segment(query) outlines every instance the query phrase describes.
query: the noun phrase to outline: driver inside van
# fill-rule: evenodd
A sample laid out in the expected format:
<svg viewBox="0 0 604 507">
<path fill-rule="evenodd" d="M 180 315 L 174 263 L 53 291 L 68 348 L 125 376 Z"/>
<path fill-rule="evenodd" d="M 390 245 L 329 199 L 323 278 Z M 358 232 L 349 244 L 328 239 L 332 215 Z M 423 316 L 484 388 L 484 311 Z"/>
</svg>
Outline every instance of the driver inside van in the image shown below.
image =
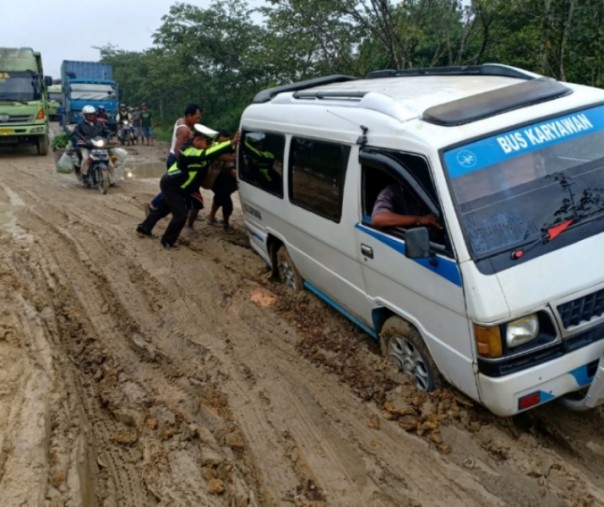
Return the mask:
<svg viewBox="0 0 604 507">
<path fill-rule="evenodd" d="M 373 208 L 371 219 L 371 224 L 378 228 L 382 228 L 399 227 L 408 228 L 420 226 L 429 226 L 439 229 L 443 228 L 438 218 L 432 214 L 418 214 L 418 206 L 414 206 L 415 200 L 408 193 L 401 183 L 396 182 L 388 185 L 379 193 Z"/>
</svg>

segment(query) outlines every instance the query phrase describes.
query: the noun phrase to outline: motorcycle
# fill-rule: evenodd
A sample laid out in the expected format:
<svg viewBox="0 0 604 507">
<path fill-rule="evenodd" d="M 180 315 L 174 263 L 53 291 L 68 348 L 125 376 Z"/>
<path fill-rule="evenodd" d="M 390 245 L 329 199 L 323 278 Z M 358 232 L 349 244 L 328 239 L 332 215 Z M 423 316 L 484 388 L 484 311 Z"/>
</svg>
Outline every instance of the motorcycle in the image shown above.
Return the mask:
<svg viewBox="0 0 604 507">
<path fill-rule="evenodd" d="M 80 176 L 81 180 L 87 187 L 92 188 L 97 187 L 102 194 L 106 194 L 110 185 L 110 176 L 112 159 L 109 150 L 110 144 L 105 138 L 99 137 L 77 143 L 79 147 L 83 147 L 89 149 L 89 164 L 86 176 Z"/>
<path fill-rule="evenodd" d="M 122 124 L 118 134 L 118 138 L 122 145 L 131 145 L 135 144 L 137 140 L 136 137 L 133 125 L 126 119 Z"/>
</svg>

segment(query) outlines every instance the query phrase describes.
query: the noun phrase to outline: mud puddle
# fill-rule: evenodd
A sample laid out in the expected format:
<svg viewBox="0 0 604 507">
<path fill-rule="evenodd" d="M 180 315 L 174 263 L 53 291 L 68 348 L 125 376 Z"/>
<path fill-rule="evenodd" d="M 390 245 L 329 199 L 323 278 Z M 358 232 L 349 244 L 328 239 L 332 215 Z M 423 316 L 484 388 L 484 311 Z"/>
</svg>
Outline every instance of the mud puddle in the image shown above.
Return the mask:
<svg viewBox="0 0 604 507">
<path fill-rule="evenodd" d="M 155 162 L 153 163 L 146 163 L 133 165 L 130 167 L 124 168 L 123 178 L 129 180 L 139 179 L 160 178 L 166 171 L 166 166 L 164 162 Z"/>
</svg>

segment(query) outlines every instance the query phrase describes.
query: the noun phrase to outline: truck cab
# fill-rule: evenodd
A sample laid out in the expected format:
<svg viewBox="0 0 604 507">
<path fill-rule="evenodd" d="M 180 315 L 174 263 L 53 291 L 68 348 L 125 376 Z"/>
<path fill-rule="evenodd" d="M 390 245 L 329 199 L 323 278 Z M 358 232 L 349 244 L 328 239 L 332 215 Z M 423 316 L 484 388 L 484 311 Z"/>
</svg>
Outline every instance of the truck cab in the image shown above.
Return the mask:
<svg viewBox="0 0 604 507">
<path fill-rule="evenodd" d="M 115 119 L 118 108 L 118 87 L 112 76 L 112 66 L 99 62 L 73 61 L 66 60 L 62 62 L 61 71 L 65 111 L 62 120 L 63 126 L 78 123 L 82 118 L 81 110 L 86 105 L 91 105 L 98 109 L 100 106 L 104 107 L 109 117 L 109 125 L 112 129 L 115 125 Z"/>
<path fill-rule="evenodd" d="M 59 108 L 64 105 L 64 100 L 63 95 L 62 88 L 61 84 L 53 84 L 48 87 L 48 112 L 49 120 L 54 121 L 59 120 Z"/>
<path fill-rule="evenodd" d="M 53 83 L 49 76 L 44 77 L 41 58 L 41 54 L 29 48 L 0 48 L 0 144 L 16 146 L 22 144 L 32 144 L 36 146 L 38 154 L 47 155 L 49 146 L 47 106 L 48 108 L 47 86 Z"/>
<path fill-rule="evenodd" d="M 68 98 L 66 101 L 66 118 L 69 124 L 78 123 L 82 118 L 81 110 L 86 105 L 91 105 L 98 109 L 101 105 L 105 108 L 110 118 L 110 123 L 115 123 L 115 118 L 118 108 L 117 85 L 111 81 L 73 79 L 66 85 L 65 94 Z"/>
</svg>

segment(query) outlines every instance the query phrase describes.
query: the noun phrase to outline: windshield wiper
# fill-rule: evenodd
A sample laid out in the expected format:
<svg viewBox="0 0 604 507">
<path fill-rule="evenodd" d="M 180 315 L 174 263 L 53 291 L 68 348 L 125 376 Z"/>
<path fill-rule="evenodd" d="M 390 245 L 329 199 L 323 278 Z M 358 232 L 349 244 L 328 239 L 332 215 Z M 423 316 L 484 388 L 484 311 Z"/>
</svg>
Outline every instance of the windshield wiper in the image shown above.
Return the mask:
<svg viewBox="0 0 604 507">
<path fill-rule="evenodd" d="M 529 251 L 540 244 L 547 244 L 553 240 L 568 229 L 569 227 L 578 222 L 573 217 L 562 222 L 543 229 L 540 237 L 522 248 L 518 248 L 512 252 L 511 256 L 512 260 L 517 260 L 524 256 Z"/>
</svg>

